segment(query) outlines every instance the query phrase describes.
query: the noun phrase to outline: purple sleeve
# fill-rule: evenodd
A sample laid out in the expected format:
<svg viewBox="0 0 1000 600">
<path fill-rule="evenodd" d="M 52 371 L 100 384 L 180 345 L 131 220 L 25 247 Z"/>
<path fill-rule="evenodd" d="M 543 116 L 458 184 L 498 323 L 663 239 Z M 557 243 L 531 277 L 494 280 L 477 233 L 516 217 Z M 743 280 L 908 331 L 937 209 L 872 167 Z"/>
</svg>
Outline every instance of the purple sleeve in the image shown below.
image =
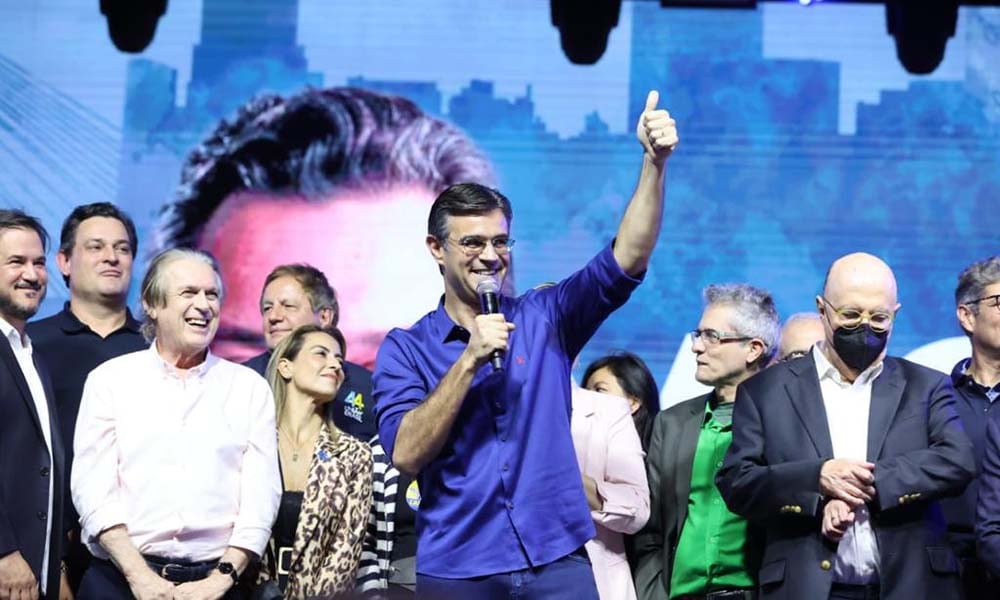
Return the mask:
<svg viewBox="0 0 1000 600">
<path fill-rule="evenodd" d="M 536 291 L 550 319 L 560 330 L 565 352 L 570 358 L 575 357 L 609 315 L 627 301 L 633 291 L 641 282 L 645 274 L 634 277 L 624 272 L 613 256 L 613 241 L 581 269 L 552 287 Z"/>
<path fill-rule="evenodd" d="M 389 332 L 379 350 L 373 377 L 373 395 L 376 405 L 376 417 L 380 442 L 391 462 L 397 432 L 401 421 L 405 414 L 420 404 L 431 392 L 422 378 L 412 353 L 408 351 L 408 346 L 411 342 L 407 332 L 397 329 Z"/>
</svg>

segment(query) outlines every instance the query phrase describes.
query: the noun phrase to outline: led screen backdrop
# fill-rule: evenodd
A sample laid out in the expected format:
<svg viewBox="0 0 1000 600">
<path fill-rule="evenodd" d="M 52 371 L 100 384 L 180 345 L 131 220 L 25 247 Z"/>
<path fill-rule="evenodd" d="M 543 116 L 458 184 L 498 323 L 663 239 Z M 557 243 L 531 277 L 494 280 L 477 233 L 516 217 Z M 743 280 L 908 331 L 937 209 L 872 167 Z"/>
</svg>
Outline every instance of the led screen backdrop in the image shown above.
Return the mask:
<svg viewBox="0 0 1000 600">
<path fill-rule="evenodd" d="M 682 145 L 670 163 L 664 233 L 643 287 L 601 329 L 581 358 L 582 364 L 612 349 L 633 349 L 664 381 L 701 311 L 700 289 L 711 282 L 746 281 L 773 291 L 782 315 L 809 309 L 831 259 L 861 249 L 884 257 L 896 269 L 903 307 L 891 345 L 897 355 L 957 334 L 952 296 L 956 274 L 972 261 L 1000 251 L 1000 10 L 963 9 L 944 64 L 929 77 L 910 77 L 898 66 L 880 6 L 764 4 L 756 11 L 664 10 L 655 2 L 627 2 L 604 57 L 595 67 L 572 66 L 564 59 L 545 2 L 476 0 L 331 2 L 324 0 L 210 0 L 171 3 L 151 47 L 139 58 L 116 53 L 108 39 L 95 2 L 31 0 L 0 5 L 0 202 L 38 214 L 54 234 L 72 205 L 113 199 L 138 220 L 143 254 L 168 241 L 162 207 L 184 195 L 182 167 L 194 150 L 202 159 L 245 146 L 237 127 L 221 130 L 214 147 L 200 147 L 224 119 L 233 126 L 239 108 L 259 94 L 301 95 L 306 89 L 350 87 L 410 99 L 431 122 L 451 132 L 456 168 L 500 187 L 515 203 L 516 287 L 520 289 L 564 277 L 610 241 L 635 180 L 641 151 L 632 133 L 648 89 L 657 89 L 679 123 Z M 395 180 L 382 172 L 421 172 L 421 158 L 441 159 L 441 146 L 405 148 L 413 131 L 400 139 L 392 159 L 304 194 L 238 195 L 205 212 L 189 240 L 222 254 L 230 293 L 222 312 L 234 355 L 259 342 L 256 302 L 263 276 L 275 263 L 305 259 L 326 270 L 341 297 L 351 359 L 370 361 L 381 332 L 394 325 L 407 325 L 436 305 L 441 281 L 423 245 L 430 191 L 411 176 Z M 57 311 L 67 296 L 61 282 L 53 276 L 43 314 Z M 323 133 L 308 117 L 298 124 L 290 139 Z M 284 152 L 263 143 L 269 161 Z M 481 153 L 485 162 L 462 166 Z"/>
</svg>

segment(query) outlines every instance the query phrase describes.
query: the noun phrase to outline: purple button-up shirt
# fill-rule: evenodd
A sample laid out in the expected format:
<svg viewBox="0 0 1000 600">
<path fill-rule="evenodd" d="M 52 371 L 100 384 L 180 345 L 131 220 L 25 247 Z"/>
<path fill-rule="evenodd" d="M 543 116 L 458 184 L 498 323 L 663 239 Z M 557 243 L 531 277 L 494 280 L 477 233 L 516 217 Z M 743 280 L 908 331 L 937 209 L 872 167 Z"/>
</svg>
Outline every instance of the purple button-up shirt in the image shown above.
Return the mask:
<svg viewBox="0 0 1000 600">
<path fill-rule="evenodd" d="M 504 371 L 495 373 L 488 363 L 477 372 L 442 451 L 419 474 L 421 500 L 417 520 L 417 572 L 443 578 L 466 578 L 506 572 L 549 563 L 573 552 L 596 534 L 585 498 L 570 431 L 572 361 L 607 316 L 626 301 L 641 279 L 627 275 L 616 262 L 609 245 L 582 269 L 554 286 L 533 290 L 517 298 L 503 297 L 500 306 L 507 320 L 516 324 L 504 360 Z M 431 393 L 468 344 L 468 333 L 449 318 L 442 303 L 408 330 L 392 329 L 379 350 L 373 381 L 380 438 L 388 456 L 392 456 L 397 430 L 404 415 L 422 402 Z"/>
</svg>

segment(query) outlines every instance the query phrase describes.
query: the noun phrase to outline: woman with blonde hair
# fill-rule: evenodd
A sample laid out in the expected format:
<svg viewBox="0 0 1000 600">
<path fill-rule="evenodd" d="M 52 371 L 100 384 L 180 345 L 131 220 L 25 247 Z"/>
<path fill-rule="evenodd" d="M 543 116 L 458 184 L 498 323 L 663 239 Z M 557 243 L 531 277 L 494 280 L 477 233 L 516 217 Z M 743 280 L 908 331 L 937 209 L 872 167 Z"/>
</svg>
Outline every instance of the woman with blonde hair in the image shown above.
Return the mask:
<svg viewBox="0 0 1000 600">
<path fill-rule="evenodd" d="M 372 455 L 368 445 L 340 431 L 325 415 L 325 407 L 335 396 L 344 379 L 342 364 L 345 345 L 343 335 L 337 330 L 307 325 L 294 330 L 274 350 L 266 371 L 275 399 L 279 454 L 283 491 L 279 512 L 261 567 L 259 597 L 274 596 L 278 588 L 285 598 L 337 597 L 350 595 L 353 590 L 371 503 Z"/>
</svg>

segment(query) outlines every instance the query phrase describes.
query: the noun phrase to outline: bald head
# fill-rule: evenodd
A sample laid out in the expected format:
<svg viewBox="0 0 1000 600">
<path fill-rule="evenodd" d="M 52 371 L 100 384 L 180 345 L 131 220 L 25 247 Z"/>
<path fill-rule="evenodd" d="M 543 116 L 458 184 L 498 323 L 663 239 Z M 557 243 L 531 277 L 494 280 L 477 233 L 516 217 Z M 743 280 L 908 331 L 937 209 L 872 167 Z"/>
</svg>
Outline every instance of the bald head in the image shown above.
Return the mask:
<svg viewBox="0 0 1000 600">
<path fill-rule="evenodd" d="M 829 269 L 824 287 L 823 297 L 816 297 L 817 308 L 824 316 L 824 338 L 827 346 L 843 362 L 842 374 L 859 373 L 884 353 L 895 315 L 899 308 L 895 278 L 889 266 L 879 258 L 866 253 L 855 253 L 836 259 Z M 878 333 L 871 329 L 873 319 L 878 319 L 881 326 Z M 849 323 L 863 323 L 868 319 L 868 327 L 862 329 Z M 848 317 L 852 312 L 855 317 Z"/>
<path fill-rule="evenodd" d="M 788 318 L 782 328 L 780 335 L 779 351 L 775 356 L 775 360 L 782 361 L 806 354 L 816 342 L 823 340 L 825 336 L 823 324 L 819 314 L 812 311 L 812 313 L 798 313 Z"/>
<path fill-rule="evenodd" d="M 890 267 L 878 257 L 865 253 L 854 253 L 843 256 L 832 263 L 827 273 L 823 293 L 826 299 L 837 307 L 844 306 L 848 296 L 856 300 L 860 297 L 881 302 L 880 309 L 894 309 L 897 304 L 897 288 L 894 275 Z"/>
</svg>

